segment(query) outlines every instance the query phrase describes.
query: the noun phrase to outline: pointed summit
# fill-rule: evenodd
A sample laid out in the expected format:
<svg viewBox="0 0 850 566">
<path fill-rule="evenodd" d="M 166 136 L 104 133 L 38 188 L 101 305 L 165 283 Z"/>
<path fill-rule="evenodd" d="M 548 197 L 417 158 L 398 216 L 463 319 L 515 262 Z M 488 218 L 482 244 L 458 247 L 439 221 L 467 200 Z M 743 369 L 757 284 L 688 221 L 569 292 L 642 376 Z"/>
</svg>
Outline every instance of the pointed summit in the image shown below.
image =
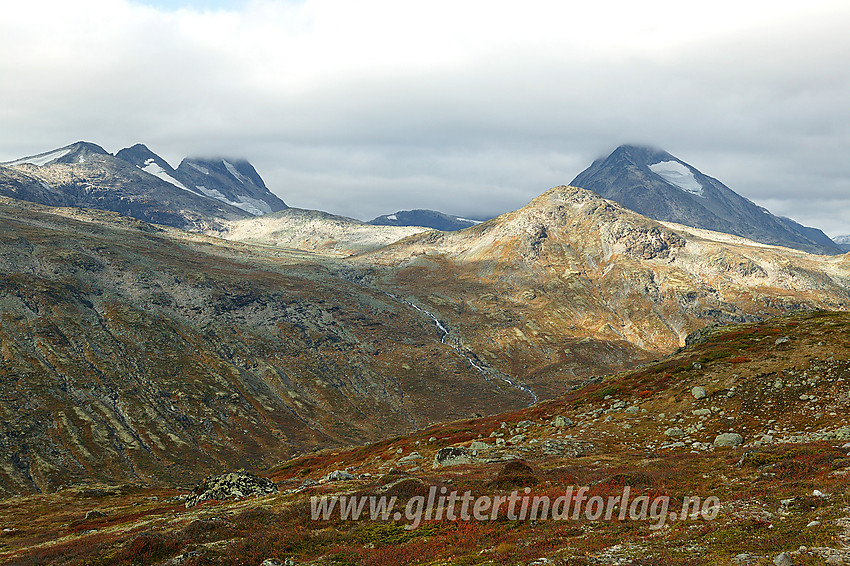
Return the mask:
<svg viewBox="0 0 850 566">
<path fill-rule="evenodd" d="M 591 190 L 604 197 L 651 218 L 744 237 L 763 243 L 783 246 L 819 254 L 839 254 L 842 250 L 820 230 L 803 226 L 787 218 L 778 217 L 735 192 L 716 179 L 704 174 L 691 165 L 660 149 L 647 146 L 622 145 L 605 158 L 598 159 L 572 181 L 571 185 Z"/>
</svg>

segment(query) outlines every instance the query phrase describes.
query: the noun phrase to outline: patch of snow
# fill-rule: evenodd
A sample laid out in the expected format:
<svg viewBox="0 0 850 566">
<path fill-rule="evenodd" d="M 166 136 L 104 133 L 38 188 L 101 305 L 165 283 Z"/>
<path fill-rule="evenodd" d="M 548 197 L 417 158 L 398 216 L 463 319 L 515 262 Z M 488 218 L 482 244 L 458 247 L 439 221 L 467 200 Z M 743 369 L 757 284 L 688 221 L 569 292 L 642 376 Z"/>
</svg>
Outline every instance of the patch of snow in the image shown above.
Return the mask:
<svg viewBox="0 0 850 566">
<path fill-rule="evenodd" d="M 188 162 L 188 165 L 192 167 L 198 171 L 206 175 L 209 175 L 210 171 L 206 168 L 193 162 Z"/>
<path fill-rule="evenodd" d="M 473 220 L 460 217 L 457 217 L 456 220 L 459 221 L 464 222 L 468 222 L 474 224 L 479 224 L 483 222 L 481 221 Z"/>
<path fill-rule="evenodd" d="M 238 197 L 238 201 L 232 201 L 219 191 L 214 189 L 209 189 L 204 186 L 197 186 L 195 187 L 206 196 L 239 208 L 255 216 L 261 216 L 272 212 L 271 206 L 264 201 L 241 195 Z"/>
<path fill-rule="evenodd" d="M 177 180 L 172 177 L 156 163 L 154 159 L 150 158 L 145 161 L 144 167 L 139 167 L 144 171 L 157 177 L 181 189 L 191 192 L 193 192 Z"/>
<path fill-rule="evenodd" d="M 50 162 L 60 158 L 70 153 L 71 148 L 65 148 L 48 153 L 20 159 L 12 162 L 8 162 L 3 165 L 10 166 L 24 164 L 32 164 L 40 167 L 45 165 Z"/>
<path fill-rule="evenodd" d="M 81 164 L 86 162 L 85 157 L 81 155 L 78 159 L 78 163 L 82 163 Z"/>
<path fill-rule="evenodd" d="M 388 220 L 397 221 L 398 219 L 396 215 L 394 214 L 390 215 L 388 215 L 387 218 Z"/>
<path fill-rule="evenodd" d="M 226 197 L 222 193 L 217 190 L 213 189 L 209 189 L 202 185 L 196 185 L 196 188 L 202 192 L 206 196 L 219 200 L 226 201 Z"/>
<path fill-rule="evenodd" d="M 699 196 L 703 196 L 704 188 L 694 176 L 691 170 L 681 163 L 674 161 L 666 161 L 657 163 L 649 166 L 650 169 L 669 183 L 689 193 L 694 194 Z"/>
<path fill-rule="evenodd" d="M 222 161 L 224 165 L 227 170 L 235 179 L 243 184 L 249 184 L 250 180 L 239 172 L 234 165 L 225 160 Z"/>
</svg>

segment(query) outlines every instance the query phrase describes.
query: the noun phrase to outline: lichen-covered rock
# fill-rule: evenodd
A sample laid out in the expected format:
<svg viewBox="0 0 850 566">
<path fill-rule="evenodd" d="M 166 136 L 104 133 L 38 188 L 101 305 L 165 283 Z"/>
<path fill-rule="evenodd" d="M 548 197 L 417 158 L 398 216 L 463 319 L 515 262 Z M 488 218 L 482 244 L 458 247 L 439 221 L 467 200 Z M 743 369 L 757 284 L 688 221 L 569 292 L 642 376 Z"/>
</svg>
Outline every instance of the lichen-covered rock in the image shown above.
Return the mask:
<svg viewBox="0 0 850 566">
<path fill-rule="evenodd" d="M 197 505 L 205 501 L 218 500 L 241 499 L 253 495 L 267 495 L 278 491 L 277 485 L 269 479 L 257 476 L 244 470 L 237 471 L 217 476 L 209 476 L 196 486 L 186 499 L 185 507 L 189 508 Z"/>
<path fill-rule="evenodd" d="M 743 442 L 743 438 L 740 434 L 734 433 L 724 433 L 717 435 L 714 441 L 714 445 L 720 447 L 735 447 L 740 446 Z"/>
<path fill-rule="evenodd" d="M 470 450 L 464 447 L 456 446 L 458 447 L 446 447 L 442 448 L 436 453 L 433 465 L 434 469 L 443 466 L 450 466 L 468 464 L 472 462 L 475 459 Z"/>
</svg>

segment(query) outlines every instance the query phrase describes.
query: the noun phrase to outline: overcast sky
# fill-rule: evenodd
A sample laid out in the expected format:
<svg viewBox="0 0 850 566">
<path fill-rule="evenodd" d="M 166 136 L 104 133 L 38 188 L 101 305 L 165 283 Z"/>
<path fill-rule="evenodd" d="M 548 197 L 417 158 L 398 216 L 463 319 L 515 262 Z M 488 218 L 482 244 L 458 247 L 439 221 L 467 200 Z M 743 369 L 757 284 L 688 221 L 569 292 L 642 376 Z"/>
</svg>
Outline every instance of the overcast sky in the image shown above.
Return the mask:
<svg viewBox="0 0 850 566">
<path fill-rule="evenodd" d="M 250 159 L 272 190 L 292 206 L 320 209 L 364 219 L 401 209 L 431 208 L 476 218 L 515 209 L 552 186 L 567 183 L 593 160 L 625 142 L 658 145 L 773 212 L 823 229 L 832 236 L 850 232 L 850 1 L 715 1 L 700 3 L 669 1 L 328 0 L 270 1 L 134 0 L 0 1 L 0 162 L 86 139 L 112 152 L 141 141 L 176 166 L 183 156 L 225 155 Z"/>
</svg>

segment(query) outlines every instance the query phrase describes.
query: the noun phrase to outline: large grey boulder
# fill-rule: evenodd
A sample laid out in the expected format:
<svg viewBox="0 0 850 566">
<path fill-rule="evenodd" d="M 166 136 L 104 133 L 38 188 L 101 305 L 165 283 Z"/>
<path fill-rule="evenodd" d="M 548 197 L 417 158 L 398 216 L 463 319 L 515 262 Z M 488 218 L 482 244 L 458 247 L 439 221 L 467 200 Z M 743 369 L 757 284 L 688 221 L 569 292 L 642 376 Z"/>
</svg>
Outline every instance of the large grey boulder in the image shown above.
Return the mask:
<svg viewBox="0 0 850 566">
<path fill-rule="evenodd" d="M 743 444 L 743 438 L 740 434 L 734 433 L 724 433 L 717 435 L 714 441 L 714 446 L 719 447 L 735 447 L 739 446 Z"/>
<path fill-rule="evenodd" d="M 277 485 L 269 479 L 257 476 L 244 470 L 237 471 L 217 476 L 209 476 L 196 486 L 186 499 L 185 507 L 189 508 L 197 505 L 205 501 L 216 500 L 220 501 L 232 499 L 240 499 L 255 495 L 267 495 L 278 491 Z"/>
</svg>

